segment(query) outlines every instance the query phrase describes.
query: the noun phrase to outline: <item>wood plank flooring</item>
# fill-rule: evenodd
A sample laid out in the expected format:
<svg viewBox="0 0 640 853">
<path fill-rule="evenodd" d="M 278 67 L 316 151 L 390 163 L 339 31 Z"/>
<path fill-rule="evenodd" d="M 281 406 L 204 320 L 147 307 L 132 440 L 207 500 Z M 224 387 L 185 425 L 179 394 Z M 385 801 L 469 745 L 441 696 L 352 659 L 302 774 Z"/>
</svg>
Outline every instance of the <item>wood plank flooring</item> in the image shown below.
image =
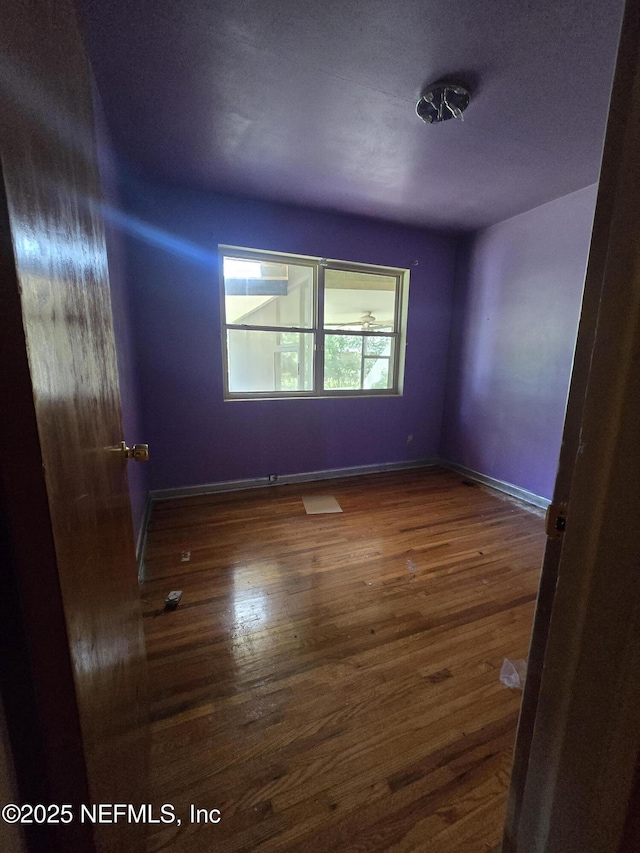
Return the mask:
<svg viewBox="0 0 640 853">
<path fill-rule="evenodd" d="M 427 851 L 451 853 L 495 851 L 500 839 L 520 695 L 498 681 L 503 658 L 526 658 L 544 542 L 543 515 L 442 469 L 426 469 L 169 501 L 155 504 L 149 531 L 143 596 L 150 684 L 152 735 L 150 803 L 173 804 L 182 824 L 150 826 L 149 851 Z M 344 513 L 306 516 L 301 496 L 334 494 Z M 218 824 L 189 823 L 189 805 L 221 811 Z M 167 592 L 182 588 L 183 601 L 175 612 L 160 612 Z"/>
</svg>

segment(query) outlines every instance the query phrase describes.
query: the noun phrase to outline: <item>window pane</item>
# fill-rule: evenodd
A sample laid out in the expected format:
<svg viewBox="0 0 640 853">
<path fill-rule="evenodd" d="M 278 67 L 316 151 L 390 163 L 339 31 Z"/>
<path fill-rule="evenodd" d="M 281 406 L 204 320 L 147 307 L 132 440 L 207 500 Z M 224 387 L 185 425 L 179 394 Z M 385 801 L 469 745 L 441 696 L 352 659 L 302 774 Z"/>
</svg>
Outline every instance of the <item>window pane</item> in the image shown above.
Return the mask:
<svg viewBox="0 0 640 853">
<path fill-rule="evenodd" d="M 378 358 L 364 358 L 363 385 L 363 389 L 386 389 L 391 387 L 390 378 L 390 362 L 389 358 L 382 357 Z"/>
<path fill-rule="evenodd" d="M 304 390 L 299 388 L 299 353 L 296 351 L 282 351 L 275 354 L 275 368 L 276 386 L 281 390 L 291 391 Z"/>
<path fill-rule="evenodd" d="M 396 288 L 397 282 L 395 276 L 381 275 L 371 272 L 364 273 L 331 269 L 325 269 L 324 318 L 325 328 L 339 328 L 357 331 L 394 331 L 395 327 Z"/>
<path fill-rule="evenodd" d="M 324 388 L 331 390 L 356 390 L 361 388 L 361 372 L 363 337 L 352 335 L 325 335 L 324 365 Z"/>
<path fill-rule="evenodd" d="M 313 328 L 313 267 L 307 266 L 257 261 L 227 256 L 223 258 L 223 268 L 225 295 L 225 312 L 227 324 L 306 328 Z"/>
<path fill-rule="evenodd" d="M 388 337 L 380 337 L 366 336 L 364 339 L 364 356 L 385 356 L 389 357 L 391 355 L 391 351 L 393 339 Z"/>
<path fill-rule="evenodd" d="M 324 364 L 324 389 L 329 390 L 350 390 L 387 389 L 393 386 L 391 364 L 391 357 L 394 339 L 384 337 L 372 337 L 361 335 L 336 335 L 326 334 L 325 339 Z"/>
<path fill-rule="evenodd" d="M 313 387 L 313 333 L 286 333 L 229 329 L 227 333 L 228 371 L 229 392 L 235 393 L 312 391 Z"/>
</svg>

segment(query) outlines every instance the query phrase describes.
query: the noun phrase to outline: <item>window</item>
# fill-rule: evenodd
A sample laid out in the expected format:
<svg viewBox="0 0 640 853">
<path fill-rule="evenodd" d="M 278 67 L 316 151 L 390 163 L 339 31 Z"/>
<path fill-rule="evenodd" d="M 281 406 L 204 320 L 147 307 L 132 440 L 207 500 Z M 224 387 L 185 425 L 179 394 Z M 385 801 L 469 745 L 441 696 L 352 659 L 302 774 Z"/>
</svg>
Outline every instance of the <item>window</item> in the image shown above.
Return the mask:
<svg viewBox="0 0 640 853">
<path fill-rule="evenodd" d="M 401 394 L 409 271 L 221 246 L 223 343 L 225 372 L 225 396 L 229 399 L 265 397 L 385 395 Z"/>
</svg>

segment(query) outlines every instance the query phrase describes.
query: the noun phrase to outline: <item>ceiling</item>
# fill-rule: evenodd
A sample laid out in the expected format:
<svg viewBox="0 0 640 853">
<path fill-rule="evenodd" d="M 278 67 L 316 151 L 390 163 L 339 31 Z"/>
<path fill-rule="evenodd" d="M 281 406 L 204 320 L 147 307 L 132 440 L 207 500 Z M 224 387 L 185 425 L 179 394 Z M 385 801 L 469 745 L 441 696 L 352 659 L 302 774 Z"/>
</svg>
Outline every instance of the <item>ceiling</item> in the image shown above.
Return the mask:
<svg viewBox="0 0 640 853">
<path fill-rule="evenodd" d="M 473 229 L 491 224 L 597 181 L 623 0 L 346 0 L 86 0 L 83 9 L 92 63 L 115 147 L 134 168 L 171 183 L 438 228 Z M 444 78 L 464 81 L 473 94 L 464 118 L 429 127 L 417 118 L 414 105 L 425 85 Z"/>
</svg>

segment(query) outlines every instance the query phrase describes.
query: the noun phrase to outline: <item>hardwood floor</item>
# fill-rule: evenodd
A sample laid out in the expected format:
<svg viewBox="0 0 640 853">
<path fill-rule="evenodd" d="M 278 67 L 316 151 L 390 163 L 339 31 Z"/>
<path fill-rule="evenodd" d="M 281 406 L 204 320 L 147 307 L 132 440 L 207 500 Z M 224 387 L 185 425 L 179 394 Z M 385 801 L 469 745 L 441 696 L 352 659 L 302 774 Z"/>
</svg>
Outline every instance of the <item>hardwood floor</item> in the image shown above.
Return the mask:
<svg viewBox="0 0 640 853">
<path fill-rule="evenodd" d="M 507 689 L 498 680 L 503 658 L 526 658 L 544 542 L 543 515 L 442 469 L 425 469 L 160 502 L 155 505 L 149 531 L 143 592 L 152 717 L 151 803 L 172 803 L 183 824 L 150 826 L 149 850 L 192 851 L 430 851 L 434 853 L 494 851 L 499 843 L 521 692 Z M 343 514 L 305 515 L 302 495 L 333 494 L 342 506 Z M 221 811 L 218 825 L 189 823 L 189 805 Z M 184 590 L 178 610 L 158 613 L 171 589 Z"/>
</svg>

